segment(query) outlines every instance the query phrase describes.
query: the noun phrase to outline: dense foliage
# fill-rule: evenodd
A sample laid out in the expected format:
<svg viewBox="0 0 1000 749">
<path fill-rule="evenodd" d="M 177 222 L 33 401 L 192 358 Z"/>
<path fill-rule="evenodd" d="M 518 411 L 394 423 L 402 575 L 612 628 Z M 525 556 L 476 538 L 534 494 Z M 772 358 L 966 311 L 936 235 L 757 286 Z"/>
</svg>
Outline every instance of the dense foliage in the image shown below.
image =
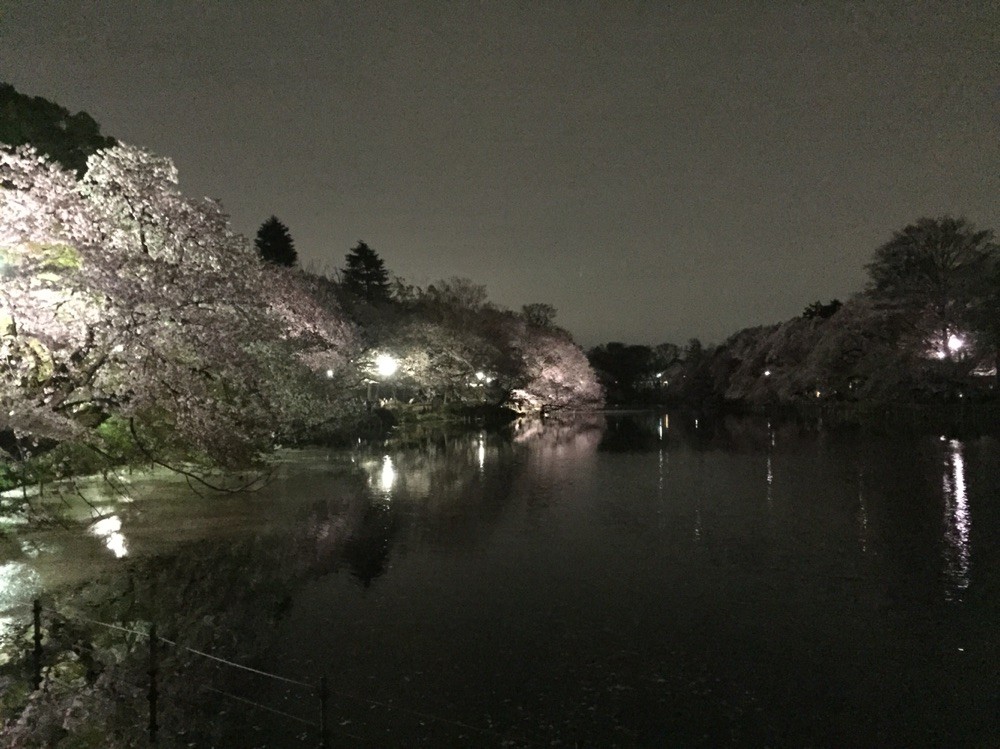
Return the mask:
<svg viewBox="0 0 1000 749">
<path fill-rule="evenodd" d="M 80 181 L 29 147 L 0 150 L 0 260 L 4 282 L 0 290 L 0 393 L 4 416 L 0 433 L 8 457 L 24 458 L 44 452 L 68 461 L 67 449 L 85 449 L 95 459 L 118 461 L 138 452 L 161 461 L 171 456 L 223 465 L 244 465 L 279 436 L 302 424 L 305 415 L 328 401 L 326 382 L 309 369 L 310 362 L 331 369 L 347 361 L 354 334 L 329 297 L 318 303 L 304 277 L 263 266 L 213 202 L 188 200 L 177 189 L 176 173 L 170 161 L 122 145 L 91 155 L 85 177 Z"/>
</svg>

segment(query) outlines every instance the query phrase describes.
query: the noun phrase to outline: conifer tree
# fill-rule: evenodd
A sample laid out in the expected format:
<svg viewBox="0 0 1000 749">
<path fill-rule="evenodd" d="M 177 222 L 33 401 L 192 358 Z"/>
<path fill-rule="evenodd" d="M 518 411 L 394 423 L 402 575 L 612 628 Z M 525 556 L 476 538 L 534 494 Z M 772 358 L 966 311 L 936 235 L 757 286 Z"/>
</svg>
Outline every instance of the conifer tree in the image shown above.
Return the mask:
<svg viewBox="0 0 1000 749">
<path fill-rule="evenodd" d="M 349 252 L 346 257 L 347 266 L 342 271 L 343 284 L 346 289 L 357 296 L 369 302 L 387 301 L 390 295 L 389 291 L 388 274 L 383 261 L 376 252 L 363 241 L 359 241 L 358 245 Z"/>
<path fill-rule="evenodd" d="M 294 243 L 287 227 L 275 216 L 271 216 L 259 229 L 255 241 L 255 245 L 262 259 L 273 264 L 290 267 L 294 266 L 297 261 L 297 253 L 294 247 Z"/>
</svg>

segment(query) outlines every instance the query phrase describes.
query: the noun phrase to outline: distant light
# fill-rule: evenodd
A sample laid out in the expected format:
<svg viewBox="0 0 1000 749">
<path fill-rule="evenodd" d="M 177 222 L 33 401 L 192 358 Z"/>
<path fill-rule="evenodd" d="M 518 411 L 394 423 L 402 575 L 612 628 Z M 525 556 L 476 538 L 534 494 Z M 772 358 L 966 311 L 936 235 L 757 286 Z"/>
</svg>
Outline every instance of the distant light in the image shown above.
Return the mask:
<svg viewBox="0 0 1000 749">
<path fill-rule="evenodd" d="M 656 374 L 656 378 L 658 379 L 662 378 L 663 374 L 664 373 L 660 372 Z"/>
<path fill-rule="evenodd" d="M 965 344 L 964 339 L 957 335 L 951 334 L 948 339 L 947 344 L 948 349 L 953 352 L 956 352 L 962 348 Z"/>
<path fill-rule="evenodd" d="M 771 376 L 771 370 L 769 369 L 765 369 L 764 374 L 764 376 L 768 377 Z"/>
<path fill-rule="evenodd" d="M 381 354 L 377 356 L 375 363 L 378 374 L 383 377 L 390 377 L 398 370 L 398 361 L 390 355 L 386 354 Z"/>
<path fill-rule="evenodd" d="M 820 390 L 816 389 L 818 390 L 815 390 L 815 396 L 816 398 L 820 398 L 822 394 Z"/>
<path fill-rule="evenodd" d="M 485 379 L 486 379 L 486 377 L 485 373 L 481 371 L 477 371 L 475 374 L 476 379 L 481 381 Z"/>
<path fill-rule="evenodd" d="M 326 376 L 328 379 L 332 379 L 334 375 L 334 371 L 331 369 L 327 369 L 326 372 Z"/>
</svg>

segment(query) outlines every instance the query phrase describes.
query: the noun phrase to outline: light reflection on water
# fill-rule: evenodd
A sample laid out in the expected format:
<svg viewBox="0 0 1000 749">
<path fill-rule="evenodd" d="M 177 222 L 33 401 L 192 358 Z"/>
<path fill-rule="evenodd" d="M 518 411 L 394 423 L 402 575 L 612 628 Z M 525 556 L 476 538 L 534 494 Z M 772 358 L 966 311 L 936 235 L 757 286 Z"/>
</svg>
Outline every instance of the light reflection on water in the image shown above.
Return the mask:
<svg viewBox="0 0 1000 749">
<path fill-rule="evenodd" d="M 948 442 L 948 451 L 943 479 L 943 489 L 945 501 L 945 574 L 953 585 L 955 594 L 959 595 L 969 587 L 971 549 L 970 540 L 971 524 L 965 474 L 965 463 L 963 457 L 963 445 L 959 440 L 953 439 Z"/>
<path fill-rule="evenodd" d="M 122 525 L 121 519 L 117 514 L 98 520 L 90 526 L 89 531 L 92 535 L 102 539 L 106 547 L 118 558 L 122 558 L 128 554 L 126 538 L 121 531 Z"/>
<path fill-rule="evenodd" d="M 390 494 L 397 477 L 396 471 L 390 456 L 383 456 L 379 479 L 379 489 L 388 497 Z"/>
<path fill-rule="evenodd" d="M 751 419 L 719 423 L 649 415 L 627 419 L 599 416 L 575 424 L 523 423 L 504 434 L 472 433 L 428 441 L 413 449 L 380 444 L 327 460 L 328 476 L 345 467 L 347 487 L 291 474 L 282 492 L 261 500 L 256 511 L 293 517 L 305 497 L 310 515 L 268 547 L 285 551 L 257 564 L 288 590 L 288 610 L 260 667 L 309 676 L 329 667 L 341 691 L 385 690 L 371 695 L 418 709 L 436 708 L 477 726 L 488 713 L 504 731 L 547 745 L 597 737 L 592 745 L 679 745 L 723 745 L 731 738 L 726 720 L 741 720 L 747 745 L 816 745 L 872 745 L 875 736 L 836 717 L 857 714 L 884 729 L 891 711 L 873 707 L 889 691 L 916 695 L 909 723 L 933 722 L 939 672 L 923 672 L 954 628 L 947 612 L 968 611 L 976 602 L 946 603 L 948 591 L 974 590 L 990 577 L 990 544 L 977 537 L 975 578 L 970 573 L 970 503 L 976 505 L 977 534 L 990 526 L 988 503 L 977 504 L 986 449 L 972 442 L 909 442 L 819 436 L 815 429 Z M 113 534 L 129 529 L 129 564 L 149 553 L 148 539 L 126 507 L 91 530 L 109 550 Z M 244 573 L 261 574 L 252 561 L 239 560 L 227 581 L 222 565 L 209 564 L 221 590 L 231 590 Z M 363 705 L 351 730 L 396 728 L 397 713 L 379 717 Z M 679 703 L 698 731 L 660 740 Z M 395 745 L 423 742 L 419 727 Z M 776 734 L 754 723 L 758 715 L 780 727 Z M 947 707 L 960 718 L 973 714 L 957 701 Z M 647 733 L 613 734 L 618 721 L 630 721 L 628 729 Z M 224 553 L 230 538 L 200 553 Z M 163 520 L 155 531 L 170 538 L 171 526 Z M 89 535 L 90 546 L 107 558 L 107 550 Z M 296 580 L 292 571 L 304 569 L 310 582 Z M 922 745 L 907 723 L 909 745 Z M 921 621 L 939 620 L 945 635 Z M 796 687 L 806 682 L 824 685 L 813 691 Z M 192 515 L 205 507 L 192 500 Z"/>
<path fill-rule="evenodd" d="M 861 551 L 866 554 L 868 550 L 869 522 L 868 504 L 866 498 L 864 474 L 860 466 L 857 471 L 858 493 L 858 532 Z"/>
</svg>

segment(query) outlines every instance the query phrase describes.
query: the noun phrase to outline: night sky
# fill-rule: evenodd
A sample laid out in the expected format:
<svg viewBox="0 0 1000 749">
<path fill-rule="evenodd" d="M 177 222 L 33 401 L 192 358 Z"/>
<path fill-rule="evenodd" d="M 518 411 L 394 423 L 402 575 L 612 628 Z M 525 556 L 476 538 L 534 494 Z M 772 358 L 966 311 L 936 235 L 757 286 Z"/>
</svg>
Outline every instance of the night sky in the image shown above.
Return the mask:
<svg viewBox="0 0 1000 749">
<path fill-rule="evenodd" d="M 1000 229 L 1000 3 L 994 2 L 561 2 L 256 2 L 143 0 L 0 0 L 0 77 L 21 90 L 91 114 L 109 135 L 175 159 L 185 193 L 220 198 L 238 230 L 250 236 L 273 213 L 289 226 L 305 268 L 331 273 L 360 238 L 378 251 L 392 272 L 422 285 L 457 274 L 487 285 L 492 300 L 513 308 L 540 300 L 557 306 L 559 322 L 587 346 L 610 340 L 646 343 L 722 340 L 741 327 L 787 320 L 816 299 L 845 298 L 865 285 L 864 266 L 875 247 L 920 215 L 960 214 L 979 226 Z"/>
</svg>

